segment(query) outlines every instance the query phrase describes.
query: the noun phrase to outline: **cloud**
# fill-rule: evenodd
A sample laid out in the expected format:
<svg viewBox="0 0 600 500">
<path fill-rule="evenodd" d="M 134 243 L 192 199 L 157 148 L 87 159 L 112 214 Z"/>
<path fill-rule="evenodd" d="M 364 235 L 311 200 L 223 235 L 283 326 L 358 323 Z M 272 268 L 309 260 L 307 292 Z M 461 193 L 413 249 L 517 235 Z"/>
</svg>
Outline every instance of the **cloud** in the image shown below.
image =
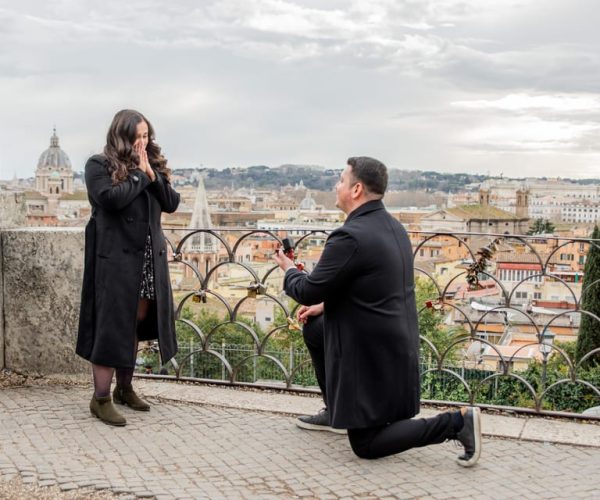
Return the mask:
<svg viewBox="0 0 600 500">
<path fill-rule="evenodd" d="M 315 60 L 326 56 L 328 63 L 337 57 L 344 64 L 362 65 L 365 58 L 375 62 L 385 69 L 392 61 L 395 67 L 406 70 L 419 58 L 423 67 L 440 66 L 434 59 L 446 43 L 441 37 L 420 32 L 432 30 L 473 10 L 467 2 L 451 1 L 425 2 L 380 0 L 372 2 L 351 1 L 349 5 L 340 4 L 338 8 L 306 7 L 297 2 L 278 0 L 223 0 L 219 1 L 163 3 L 156 0 L 132 0 L 126 3 L 108 0 L 99 8 L 83 9 L 77 3 L 61 2 L 53 10 L 51 2 L 33 14 L 5 9 L 0 12 L 4 24 L 16 26 L 11 36 L 3 36 L 5 42 L 26 41 L 20 34 L 34 33 L 33 43 L 124 43 L 157 48 L 192 49 L 202 47 L 218 47 L 243 56 L 295 62 L 302 59 Z M 73 12 L 67 9 L 66 5 L 74 5 Z"/>
<path fill-rule="evenodd" d="M 510 94 L 501 98 L 492 100 L 487 100 L 483 99 L 470 101 L 458 101 L 451 104 L 454 106 L 475 109 L 494 109 L 517 112 L 535 110 L 556 112 L 557 113 L 570 113 L 574 112 L 593 113 L 600 110 L 600 98 L 593 95 L 582 95 L 578 96 L 568 95 L 540 95 L 518 94 Z"/>
<path fill-rule="evenodd" d="M 480 113 L 482 119 L 478 126 L 464 130 L 460 142 L 462 146 L 474 149 L 500 152 L 505 151 L 520 151 L 538 154 L 563 151 L 586 154 L 600 152 L 600 143 L 592 144 L 591 138 L 597 137 L 600 130 L 598 119 L 600 112 L 600 99 L 593 95 L 548 95 L 510 94 L 499 98 L 452 102 L 452 106 L 473 113 Z M 494 117 L 493 125 L 489 118 Z"/>
<path fill-rule="evenodd" d="M 600 67 L 599 37 L 593 20 L 599 6 L 587 0 L 514 0 L 505 3 L 494 0 L 218 0 L 164 2 L 160 0 L 106 0 L 100 3 L 87 0 L 24 0 L 0 6 L 0 101 L 4 122 L 0 143 L 0 178 L 13 170 L 30 173 L 56 122 L 62 143 L 75 165 L 82 165 L 87 154 L 99 149 L 112 114 L 122 107 L 140 108 L 154 122 L 161 143 L 176 166 L 302 162 L 336 166 L 351 153 L 360 152 L 383 157 L 390 164 L 414 168 L 450 170 L 500 167 L 508 175 L 507 154 L 516 173 L 525 165 L 546 175 L 552 154 L 576 170 L 598 163 L 598 74 Z"/>
</svg>

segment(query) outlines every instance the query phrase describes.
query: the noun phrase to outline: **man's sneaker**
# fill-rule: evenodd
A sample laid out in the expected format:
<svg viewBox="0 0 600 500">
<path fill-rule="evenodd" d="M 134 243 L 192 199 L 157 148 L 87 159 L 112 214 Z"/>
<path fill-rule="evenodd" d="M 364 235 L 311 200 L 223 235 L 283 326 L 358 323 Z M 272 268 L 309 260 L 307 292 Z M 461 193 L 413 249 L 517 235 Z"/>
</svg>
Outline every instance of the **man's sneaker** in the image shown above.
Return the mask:
<svg viewBox="0 0 600 500">
<path fill-rule="evenodd" d="M 300 416 L 296 421 L 296 425 L 302 429 L 322 431 L 327 431 L 340 434 L 346 434 L 346 430 L 342 429 L 335 429 L 330 426 L 329 411 L 325 408 L 315 415 L 307 416 Z"/>
<path fill-rule="evenodd" d="M 480 409 L 477 407 L 469 407 L 463 416 L 464 424 L 460 432 L 456 435 L 456 439 L 464 446 L 464 453 L 457 458 L 457 463 L 464 467 L 471 467 L 477 463 L 481 453 L 481 432 Z"/>
</svg>

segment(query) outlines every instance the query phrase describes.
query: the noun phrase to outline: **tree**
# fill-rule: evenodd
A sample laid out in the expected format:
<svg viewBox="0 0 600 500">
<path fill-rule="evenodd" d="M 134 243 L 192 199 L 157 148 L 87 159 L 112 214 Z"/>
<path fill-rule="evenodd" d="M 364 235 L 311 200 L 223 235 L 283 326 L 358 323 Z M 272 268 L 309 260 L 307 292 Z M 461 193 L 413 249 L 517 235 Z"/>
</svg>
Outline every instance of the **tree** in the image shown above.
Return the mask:
<svg viewBox="0 0 600 500">
<path fill-rule="evenodd" d="M 554 232 L 555 228 L 554 224 L 548 220 L 541 218 L 536 218 L 530 228 L 530 229 L 527 233 L 528 235 L 545 234 L 550 234 Z"/>
<path fill-rule="evenodd" d="M 439 293 L 437 289 L 431 280 L 419 276 L 415 278 L 417 310 L 420 312 L 418 318 L 419 324 L 419 331 L 420 335 L 428 339 L 435 347 L 439 354 L 443 353 L 460 337 L 466 335 L 466 330 L 461 327 L 449 327 L 444 324 L 444 317 L 449 313 L 442 308 L 437 308 Z M 445 356 L 444 361 L 447 363 L 453 363 L 456 359 L 457 353 L 461 346 L 455 344 Z"/>
<path fill-rule="evenodd" d="M 590 245 L 584 270 L 584 291 L 582 292 L 581 309 L 600 317 L 600 228 L 596 225 L 592 234 L 592 241 Z M 586 314 L 582 314 L 579 332 L 577 340 L 577 345 L 576 356 L 578 360 L 582 359 L 588 352 L 600 347 L 600 322 L 594 318 Z M 600 356 L 596 355 L 589 360 L 588 365 L 595 364 L 600 364 L 599 360 Z"/>
</svg>

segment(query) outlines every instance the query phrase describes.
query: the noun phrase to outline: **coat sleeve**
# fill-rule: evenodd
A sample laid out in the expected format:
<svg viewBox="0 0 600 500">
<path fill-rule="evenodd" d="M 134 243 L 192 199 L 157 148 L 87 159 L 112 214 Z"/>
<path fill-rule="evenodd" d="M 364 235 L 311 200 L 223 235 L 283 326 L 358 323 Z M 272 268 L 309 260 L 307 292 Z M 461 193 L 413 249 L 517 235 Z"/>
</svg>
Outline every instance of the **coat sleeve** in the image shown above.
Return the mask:
<svg viewBox="0 0 600 500">
<path fill-rule="evenodd" d="M 338 230 L 331 234 L 327 241 L 321 257 L 315 268 L 311 274 L 305 274 L 294 268 L 288 270 L 285 275 L 284 282 L 285 293 L 301 304 L 310 305 L 321 303 L 341 291 L 351 271 L 350 263 L 358 248 L 356 240 L 349 234 L 342 230 Z"/>
<path fill-rule="evenodd" d="M 168 213 L 172 213 L 176 211 L 180 201 L 180 195 L 173 188 L 165 175 L 155 170 L 154 171 L 156 177 L 155 181 L 150 184 L 150 190 L 158 200 L 162 211 Z"/>
<path fill-rule="evenodd" d="M 131 203 L 151 182 L 149 177 L 140 170 L 137 170 L 125 180 L 114 186 L 111 177 L 108 173 L 105 163 L 100 159 L 93 157 L 87 161 L 85 168 L 85 181 L 89 195 L 96 204 L 109 211 L 119 211 Z"/>
</svg>

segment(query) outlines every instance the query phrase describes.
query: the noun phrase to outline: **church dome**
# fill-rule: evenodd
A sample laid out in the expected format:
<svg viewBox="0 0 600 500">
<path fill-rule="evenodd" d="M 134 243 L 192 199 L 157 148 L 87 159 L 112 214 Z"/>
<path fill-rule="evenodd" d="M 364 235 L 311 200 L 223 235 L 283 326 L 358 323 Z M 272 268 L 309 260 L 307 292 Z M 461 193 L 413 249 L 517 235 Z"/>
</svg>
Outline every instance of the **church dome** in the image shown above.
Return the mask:
<svg viewBox="0 0 600 500">
<path fill-rule="evenodd" d="M 299 206 L 300 211 L 301 210 L 316 210 L 317 205 L 315 201 L 311 196 L 310 191 L 307 191 L 305 198 L 302 200 Z"/>
<path fill-rule="evenodd" d="M 59 139 L 56 133 L 56 129 L 54 129 L 53 134 L 50 140 L 50 147 L 42 153 L 39 159 L 37 167 L 38 170 L 42 169 L 61 170 L 71 170 L 71 163 L 67 155 L 59 146 Z"/>
</svg>

